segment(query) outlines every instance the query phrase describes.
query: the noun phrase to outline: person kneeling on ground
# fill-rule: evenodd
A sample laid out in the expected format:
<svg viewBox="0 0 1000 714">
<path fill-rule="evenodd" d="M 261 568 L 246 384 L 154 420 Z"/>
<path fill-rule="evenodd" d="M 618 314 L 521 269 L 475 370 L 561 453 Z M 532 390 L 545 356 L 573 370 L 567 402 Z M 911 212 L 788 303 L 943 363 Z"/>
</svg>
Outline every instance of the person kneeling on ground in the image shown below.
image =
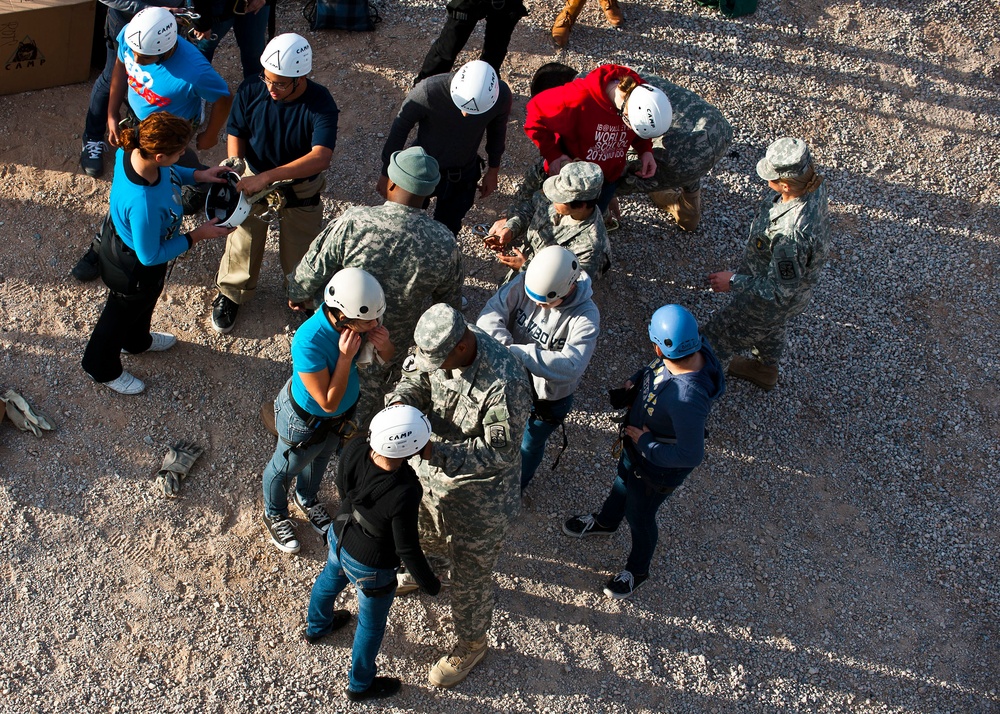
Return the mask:
<svg viewBox="0 0 1000 714">
<path fill-rule="evenodd" d="M 606 583 L 604 594 L 613 599 L 626 599 L 646 580 L 658 537 L 656 514 L 660 506 L 701 462 L 704 455 L 705 423 L 712 405 L 726 391 L 722 368 L 708 344 L 701 339 L 695 318 L 680 305 L 668 305 L 656 310 L 651 319 L 649 333 L 656 355 L 655 359 L 625 382 L 621 390 L 611 394 L 613 407 L 628 407 L 616 477 L 600 513 L 570 517 L 562 527 L 566 535 L 579 538 L 591 535 L 612 535 L 625 517 L 631 529 L 632 545 L 624 570 Z"/>
<path fill-rule="evenodd" d="M 296 553 L 301 549 L 288 510 L 288 487 L 296 479 L 294 499 L 316 532 L 325 535 L 332 521 L 328 513 L 317 497 L 326 466 L 352 425 L 351 421 L 360 391 L 356 364 L 377 359 L 388 361 L 393 357 L 395 349 L 381 321 L 385 308 L 384 294 L 378 281 L 365 271 L 355 268 L 345 268 L 333 276 L 325 291 L 325 304 L 296 331 L 291 347 L 292 375 L 274 401 L 275 424 L 279 437 L 274 453 L 263 474 L 264 513 L 263 518 L 273 544 L 284 553 Z"/>
<path fill-rule="evenodd" d="M 340 458 L 336 483 L 341 503 L 329 542 L 328 561 L 312 589 L 304 638 L 314 644 L 328 634 L 344 626 L 350 619 L 348 610 L 334 610 L 335 600 L 350 582 L 356 587 L 358 602 L 358 624 L 354 639 L 347 697 L 353 701 L 392 696 L 401 689 L 399 678 L 376 676 L 376 657 L 384 636 L 388 615 L 397 587 L 396 573 L 401 561 L 423 589 L 431 595 L 437 595 L 442 585 L 431 569 L 420 547 L 417 527 L 419 507 L 423 492 L 415 471 L 405 460 L 418 454 L 425 458 L 431 431 L 430 421 L 418 409 L 407 405 L 394 405 L 386 408 L 373 417 L 368 438 L 355 440 L 345 448 Z"/>
</svg>

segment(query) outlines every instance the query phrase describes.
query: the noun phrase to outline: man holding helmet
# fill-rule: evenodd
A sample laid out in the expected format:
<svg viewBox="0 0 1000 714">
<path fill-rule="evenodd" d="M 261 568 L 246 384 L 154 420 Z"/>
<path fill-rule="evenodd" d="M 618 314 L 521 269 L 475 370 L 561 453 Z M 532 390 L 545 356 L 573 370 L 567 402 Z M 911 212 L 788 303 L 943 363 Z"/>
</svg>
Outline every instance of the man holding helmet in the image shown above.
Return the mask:
<svg viewBox="0 0 1000 714">
<path fill-rule="evenodd" d="M 427 551 L 447 559 L 452 571 L 451 603 L 457 642 L 450 655 L 441 658 L 428 674 L 433 685 L 447 688 L 462 681 L 487 652 L 487 636 L 494 605 L 492 574 L 510 521 L 519 511 L 520 442 L 531 405 L 530 390 L 525 370 L 511 352 L 477 327 L 470 327 L 457 309 L 440 302 L 427 310 L 418 321 L 414 336 L 417 352 L 394 391 L 386 398 L 386 404 L 409 404 L 428 414 L 434 434 L 416 469 L 425 492 L 420 513 L 421 542 Z M 406 579 L 403 575 L 399 593 L 405 592 Z"/>
<path fill-rule="evenodd" d="M 600 324 L 599 311 L 592 298 L 593 292 L 591 280 L 581 269 L 581 264 L 571 251 L 561 246 L 554 245 L 541 249 L 524 272 L 505 285 L 490 299 L 477 320 L 477 326 L 506 346 L 530 373 L 532 385 L 533 406 L 521 444 L 521 491 L 527 487 L 543 457 L 546 441 L 572 409 L 573 397 L 596 347 Z"/>
<path fill-rule="evenodd" d="M 283 276 L 291 273 L 321 229 L 322 221 L 321 193 L 325 185 L 325 171 L 329 168 L 336 142 L 339 110 L 328 89 L 306 78 L 312 67 L 312 51 L 308 41 L 295 33 L 286 33 L 276 37 L 267 45 L 261 59 L 264 70 L 260 76 L 244 80 L 238 90 L 228 124 L 228 162 L 244 175 L 236 187 L 247 195 L 255 195 L 277 181 L 292 181 L 282 188 L 284 206 L 279 212 L 279 255 Z M 268 224 L 252 213 L 228 239 L 217 277 L 218 294 L 213 303 L 212 326 L 219 333 L 226 334 L 233 329 L 240 305 L 251 299 L 256 289 L 265 246 Z"/>
<path fill-rule="evenodd" d="M 384 294 L 377 280 L 363 270 L 347 268 L 334 275 L 326 289 L 324 305 L 296 331 L 291 345 L 292 375 L 275 400 L 275 425 L 279 436 L 275 451 L 263 474 L 264 522 L 274 546 L 285 553 L 297 553 L 300 547 L 288 509 L 288 490 L 295 479 L 295 501 L 317 533 L 325 534 L 332 520 L 317 496 L 327 464 L 348 431 L 359 393 L 359 382 L 355 363 L 377 359 L 388 361 L 394 356 L 394 347 L 380 321 L 385 309 Z"/>
<path fill-rule="evenodd" d="M 500 163 L 506 146 L 506 127 L 512 104 L 512 92 L 488 63 L 478 60 L 466 64 L 453 74 L 434 75 L 420 82 L 408 93 L 391 127 L 382 152 L 382 172 L 377 191 L 386 197 L 389 161 L 394 152 L 403 149 L 414 126 L 418 128 L 414 144 L 422 148 L 439 163 L 441 179 L 433 196 L 438 197 L 433 218 L 445 224 L 457 237 L 464 217 L 473 204 L 477 186 L 483 199 L 493 193 L 497 186 Z M 484 175 L 478 151 L 485 134 L 486 139 L 487 167 Z"/>
<path fill-rule="evenodd" d="M 656 514 L 660 506 L 704 458 L 705 424 L 713 403 L 726 391 L 722 368 L 707 342 L 702 341 L 695 318 L 680 305 L 665 305 L 653 314 L 648 328 L 657 358 L 626 381 L 623 387 L 610 393 L 613 407 L 629 409 L 619 438 L 622 448 L 612 489 L 599 513 L 571 517 L 563 526 L 564 534 L 577 538 L 614 533 L 624 518 L 631 528 L 632 546 L 624 570 L 607 582 L 603 592 L 612 599 L 626 599 L 646 580 L 658 537 Z"/>
<path fill-rule="evenodd" d="M 385 290 L 388 309 L 386 327 L 397 340 L 397 358 L 385 365 L 373 364 L 360 372 L 363 388 L 356 421 L 362 425 L 383 404 L 384 396 L 398 379 L 403 359 L 411 346 L 413 331 L 420 316 L 431 303 L 443 302 L 460 309 L 463 277 L 461 255 L 454 234 L 422 210 L 423 203 L 436 189 L 440 176 L 437 162 L 417 145 L 391 155 L 388 171 L 387 201 L 382 206 L 350 208 L 321 232 L 288 280 L 289 303 L 303 303 L 311 300 L 333 274 L 344 267 L 362 268 L 377 277 Z"/>
</svg>

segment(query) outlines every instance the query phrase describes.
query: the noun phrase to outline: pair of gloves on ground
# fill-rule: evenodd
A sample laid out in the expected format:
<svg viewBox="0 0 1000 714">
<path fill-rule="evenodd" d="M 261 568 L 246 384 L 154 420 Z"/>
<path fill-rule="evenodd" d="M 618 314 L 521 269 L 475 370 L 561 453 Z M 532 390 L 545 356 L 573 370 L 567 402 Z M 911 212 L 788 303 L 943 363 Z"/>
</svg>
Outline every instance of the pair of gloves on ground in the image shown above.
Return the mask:
<svg viewBox="0 0 1000 714">
<path fill-rule="evenodd" d="M 10 389 L 0 395 L 0 421 L 6 416 L 19 430 L 32 432 L 36 437 L 41 437 L 43 432 L 54 430 L 54 426 L 50 419 L 43 414 L 33 409 L 21 395 Z"/>
</svg>

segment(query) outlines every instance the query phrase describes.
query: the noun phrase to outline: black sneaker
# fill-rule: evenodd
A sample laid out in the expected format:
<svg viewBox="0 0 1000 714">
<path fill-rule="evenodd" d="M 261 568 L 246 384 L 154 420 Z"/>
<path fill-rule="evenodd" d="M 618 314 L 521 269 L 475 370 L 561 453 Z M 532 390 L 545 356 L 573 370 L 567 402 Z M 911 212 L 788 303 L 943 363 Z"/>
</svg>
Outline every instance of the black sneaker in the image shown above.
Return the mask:
<svg viewBox="0 0 1000 714">
<path fill-rule="evenodd" d="M 99 264 L 99 257 L 92 245 L 80 259 L 71 271 L 71 275 L 80 282 L 87 282 L 92 281 L 99 277 L 100 273 Z"/>
<path fill-rule="evenodd" d="M 296 490 L 293 497 L 296 504 L 307 517 L 314 530 L 318 533 L 325 536 L 333 520 L 323 505 L 316 500 L 311 504 L 307 504 L 300 496 Z"/>
<path fill-rule="evenodd" d="M 291 520 L 287 518 L 278 518 L 272 519 L 265 513 L 263 516 L 263 521 L 266 526 L 272 542 L 277 548 L 283 552 L 294 554 L 299 552 L 300 548 L 300 544 L 296 537 L 294 526 Z"/>
<path fill-rule="evenodd" d="M 84 141 L 80 161 L 81 167 L 88 176 L 95 177 L 100 177 L 104 171 L 104 160 L 103 156 L 105 148 L 104 141 Z"/>
<path fill-rule="evenodd" d="M 401 680 L 394 677 L 388 677 L 376 676 L 369 687 L 365 691 L 357 692 L 348 689 L 346 691 L 347 696 L 351 701 L 358 702 L 374 698 L 385 698 L 397 694 L 401 688 Z"/>
<path fill-rule="evenodd" d="M 221 334 L 228 334 L 234 327 L 238 311 L 240 306 L 236 303 L 220 293 L 213 302 L 213 308 L 211 321 L 213 329 Z"/>
<path fill-rule="evenodd" d="M 575 516 L 567 520 L 563 526 L 563 532 L 567 535 L 574 537 L 581 538 L 592 535 L 599 535 L 610 536 L 618 529 L 614 528 L 607 528 L 599 524 L 596 520 L 596 514 Z"/>
<path fill-rule="evenodd" d="M 629 570 L 624 570 L 607 582 L 603 591 L 609 598 L 616 599 L 625 599 L 631 596 L 635 590 L 644 582 L 648 579 L 648 575 L 633 575 Z"/>
<path fill-rule="evenodd" d="M 303 637 L 309 644 L 314 644 L 330 634 L 342 628 L 350 622 L 351 615 L 347 609 L 338 609 L 333 612 L 333 618 L 329 627 L 324 631 L 315 635 L 310 635 L 307 630 L 303 633 Z"/>
</svg>

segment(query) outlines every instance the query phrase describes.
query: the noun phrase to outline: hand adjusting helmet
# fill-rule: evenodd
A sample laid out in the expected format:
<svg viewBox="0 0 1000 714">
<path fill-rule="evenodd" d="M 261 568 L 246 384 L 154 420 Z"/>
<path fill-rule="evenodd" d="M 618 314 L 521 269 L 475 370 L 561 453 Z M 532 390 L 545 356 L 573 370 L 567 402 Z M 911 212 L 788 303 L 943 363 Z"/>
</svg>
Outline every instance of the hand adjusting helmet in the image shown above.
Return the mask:
<svg viewBox="0 0 1000 714">
<path fill-rule="evenodd" d="M 173 14 L 163 7 L 148 7 L 135 14 L 124 30 L 124 38 L 126 43 L 135 53 L 150 56 L 158 56 L 168 53 L 176 44 L 178 35 L 176 19 Z"/>
<path fill-rule="evenodd" d="M 672 108 L 669 100 L 662 90 L 649 84 L 639 84 L 632 89 L 625 101 L 625 112 L 628 124 L 639 137 L 646 139 L 651 139 L 664 135 L 669 129 L 672 122 Z"/>
<path fill-rule="evenodd" d="M 267 44 L 260 59 L 263 69 L 269 71 L 278 76 L 293 78 L 305 76 L 312 70 L 312 48 L 306 39 L 296 33 L 285 33 L 275 37 Z"/>
<path fill-rule="evenodd" d="M 487 112 L 496 104 L 500 91 L 499 87 L 500 81 L 494 68 L 486 62 L 481 60 L 476 60 L 466 64 L 459 68 L 452 79 L 450 87 L 451 98 L 456 106 L 462 111 L 468 114 L 475 115 Z"/>
<path fill-rule="evenodd" d="M 431 425 L 427 417 L 416 408 L 409 405 L 397 404 L 388 407 L 377 413 L 371 420 L 369 430 L 369 444 L 375 453 L 388 458 L 408 458 L 420 452 L 431 438 Z"/>
<path fill-rule="evenodd" d="M 208 220 L 219 218 L 218 226 L 232 228 L 238 227 L 247 218 L 251 210 L 251 204 L 245 195 L 235 187 L 241 178 L 236 172 L 228 172 L 223 175 L 227 183 L 211 183 L 206 199 L 205 214 Z"/>
<path fill-rule="evenodd" d="M 362 269 L 350 267 L 338 271 L 331 279 L 324 291 L 324 301 L 327 306 L 341 311 L 346 319 L 373 320 L 381 318 L 385 311 L 386 304 L 383 290 L 375 277 Z"/>
<path fill-rule="evenodd" d="M 681 305 L 671 304 L 662 307 L 655 311 L 651 319 L 649 327 L 649 336 L 651 341 L 658 346 L 665 357 L 674 360 L 686 357 L 700 350 L 702 345 L 697 322 L 693 315 Z"/>
<path fill-rule="evenodd" d="M 528 265 L 524 280 L 525 292 L 529 298 L 538 303 L 551 304 L 566 297 L 572 290 L 580 275 L 581 269 L 579 261 L 573 252 L 561 246 L 553 245 L 545 248 L 538 252 Z"/>
</svg>

